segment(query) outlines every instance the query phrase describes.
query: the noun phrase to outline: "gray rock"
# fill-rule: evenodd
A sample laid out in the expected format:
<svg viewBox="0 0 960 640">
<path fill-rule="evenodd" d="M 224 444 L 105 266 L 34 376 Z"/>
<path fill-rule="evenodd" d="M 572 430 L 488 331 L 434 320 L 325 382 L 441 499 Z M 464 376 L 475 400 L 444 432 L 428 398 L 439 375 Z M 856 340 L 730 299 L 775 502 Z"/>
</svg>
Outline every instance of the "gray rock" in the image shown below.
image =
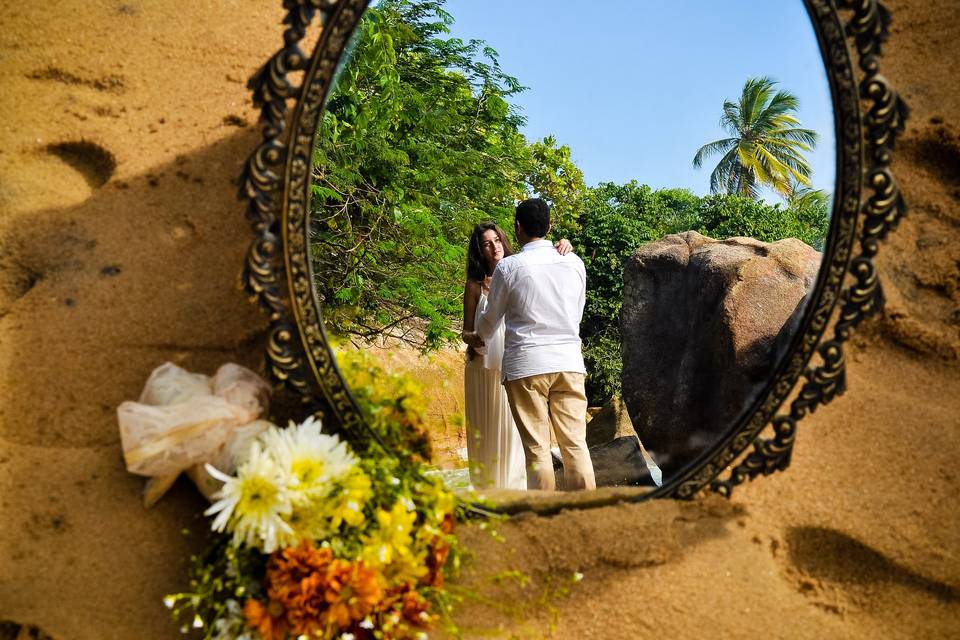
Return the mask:
<svg viewBox="0 0 960 640">
<path fill-rule="evenodd" d="M 766 244 L 751 238 L 731 238 L 720 242 L 691 231 L 640 246 L 625 264 L 623 304 L 620 317 L 623 361 L 623 395 L 634 429 L 666 477 L 679 470 L 728 433 L 758 396 L 793 340 L 819 269 L 821 254 L 796 238 Z"/>
</svg>

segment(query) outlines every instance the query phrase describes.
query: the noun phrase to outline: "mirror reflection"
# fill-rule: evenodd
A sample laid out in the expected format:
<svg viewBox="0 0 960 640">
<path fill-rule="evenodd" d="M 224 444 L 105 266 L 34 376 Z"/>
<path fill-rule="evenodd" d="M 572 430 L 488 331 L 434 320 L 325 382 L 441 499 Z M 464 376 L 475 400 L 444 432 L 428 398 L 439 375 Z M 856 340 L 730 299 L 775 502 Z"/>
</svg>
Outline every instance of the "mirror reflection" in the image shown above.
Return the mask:
<svg viewBox="0 0 960 640">
<path fill-rule="evenodd" d="M 603 486 L 658 487 L 721 440 L 757 399 L 792 342 L 813 289 L 829 227 L 835 158 L 830 91 L 813 30 L 802 2 L 754 4 L 603 2 L 586 12 L 578 5 L 450 0 L 384 0 L 369 7 L 341 65 L 322 120 L 314 153 L 311 257 L 325 324 L 347 378 L 358 369 L 399 393 L 431 443 L 437 472 L 455 489 L 580 490 Z"/>
</svg>

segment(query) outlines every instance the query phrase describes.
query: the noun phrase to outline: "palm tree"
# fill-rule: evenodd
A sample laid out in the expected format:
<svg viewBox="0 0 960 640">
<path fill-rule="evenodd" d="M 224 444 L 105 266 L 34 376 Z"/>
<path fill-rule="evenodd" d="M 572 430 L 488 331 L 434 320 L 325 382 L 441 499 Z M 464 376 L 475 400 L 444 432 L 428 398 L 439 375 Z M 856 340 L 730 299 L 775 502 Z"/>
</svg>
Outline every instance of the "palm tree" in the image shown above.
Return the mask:
<svg viewBox="0 0 960 640">
<path fill-rule="evenodd" d="M 815 249 L 822 252 L 829 229 L 832 199 L 831 194 L 823 190 L 816 190 L 795 182 L 791 192 L 787 197 L 787 207 L 797 221 L 813 231 L 812 235 L 815 239 L 810 245 Z"/>
<path fill-rule="evenodd" d="M 831 197 L 829 193 L 823 190 L 816 190 L 809 186 L 802 185 L 798 180 L 792 185 L 790 193 L 786 197 L 788 206 L 792 209 L 800 211 L 828 209 L 830 203 Z"/>
<path fill-rule="evenodd" d="M 814 149 L 818 136 L 814 130 L 800 128 L 800 121 L 794 115 L 800 103 L 793 94 L 782 90 L 774 92 L 775 81 L 765 77 L 748 79 L 744 85 L 739 102 L 725 101 L 720 125 L 732 136 L 708 143 L 697 151 L 693 160 L 694 167 L 700 168 L 705 157 L 717 154 L 724 154 L 710 176 L 711 193 L 724 192 L 744 195 L 758 199 L 761 185 L 766 185 L 785 196 L 791 194 L 795 183 L 805 186 L 810 186 L 811 167 L 801 153 Z"/>
</svg>

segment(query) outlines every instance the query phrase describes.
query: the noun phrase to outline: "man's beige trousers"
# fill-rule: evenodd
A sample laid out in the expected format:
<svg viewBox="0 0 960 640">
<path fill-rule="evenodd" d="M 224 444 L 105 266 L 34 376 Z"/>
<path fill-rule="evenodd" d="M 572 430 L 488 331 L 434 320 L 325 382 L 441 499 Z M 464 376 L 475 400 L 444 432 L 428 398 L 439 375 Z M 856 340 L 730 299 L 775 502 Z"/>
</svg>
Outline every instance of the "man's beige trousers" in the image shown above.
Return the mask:
<svg viewBox="0 0 960 640">
<path fill-rule="evenodd" d="M 594 489 L 596 485 L 594 473 L 585 438 L 587 401 L 584 390 L 584 373 L 561 372 L 536 375 L 504 382 L 512 414 L 520 433 L 526 459 L 528 489 L 555 490 L 555 478 L 550 450 L 550 429 L 552 424 L 562 455 L 564 467 L 564 490 Z"/>
</svg>

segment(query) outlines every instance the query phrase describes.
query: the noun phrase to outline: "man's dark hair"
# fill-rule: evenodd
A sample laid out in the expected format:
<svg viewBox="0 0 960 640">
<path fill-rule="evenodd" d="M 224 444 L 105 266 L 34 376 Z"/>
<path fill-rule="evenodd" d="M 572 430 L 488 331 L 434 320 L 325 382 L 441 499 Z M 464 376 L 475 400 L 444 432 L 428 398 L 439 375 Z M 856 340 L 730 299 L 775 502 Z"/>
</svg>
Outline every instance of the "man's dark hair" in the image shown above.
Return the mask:
<svg viewBox="0 0 960 640">
<path fill-rule="evenodd" d="M 546 236 L 550 226 L 550 212 L 549 205 L 543 200 L 539 198 L 532 198 L 523 201 L 516 207 L 515 214 L 515 220 L 529 237 L 536 238 L 542 238 Z"/>
</svg>

